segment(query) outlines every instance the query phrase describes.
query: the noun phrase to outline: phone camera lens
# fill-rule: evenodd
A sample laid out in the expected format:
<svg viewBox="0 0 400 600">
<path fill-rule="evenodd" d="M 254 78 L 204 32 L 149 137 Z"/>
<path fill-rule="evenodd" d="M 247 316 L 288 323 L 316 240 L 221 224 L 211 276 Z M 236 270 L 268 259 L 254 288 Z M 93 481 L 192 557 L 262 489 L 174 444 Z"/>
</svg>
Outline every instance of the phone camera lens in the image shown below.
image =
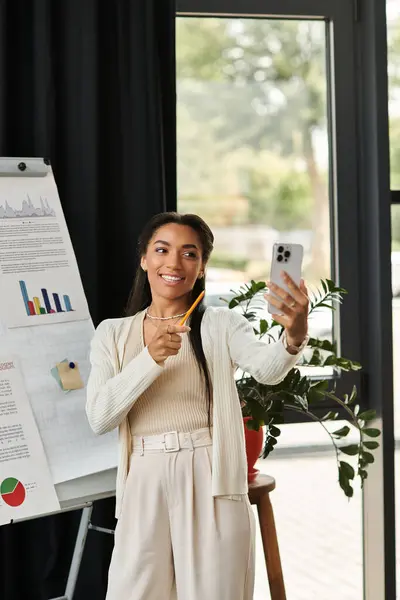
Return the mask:
<svg viewBox="0 0 400 600">
<path fill-rule="evenodd" d="M 282 253 L 284 252 L 284 248 L 283 246 L 279 246 L 278 249 L 278 253 Z"/>
<path fill-rule="evenodd" d="M 284 254 L 285 257 L 288 258 L 289 258 L 291 253 L 289 252 L 291 251 L 285 251 Z"/>
<path fill-rule="evenodd" d="M 277 261 L 280 262 L 282 262 L 283 258 L 282 255 L 278 255 L 277 257 Z"/>
</svg>

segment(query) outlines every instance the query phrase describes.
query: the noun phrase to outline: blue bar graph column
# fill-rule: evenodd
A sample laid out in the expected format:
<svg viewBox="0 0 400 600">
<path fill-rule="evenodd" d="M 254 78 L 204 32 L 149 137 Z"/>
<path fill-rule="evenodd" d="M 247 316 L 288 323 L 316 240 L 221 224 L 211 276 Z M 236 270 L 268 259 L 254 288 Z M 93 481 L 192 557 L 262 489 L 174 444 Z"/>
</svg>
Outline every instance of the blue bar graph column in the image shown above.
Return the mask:
<svg viewBox="0 0 400 600">
<path fill-rule="evenodd" d="M 66 311 L 71 312 L 72 312 L 73 309 L 72 308 L 69 296 L 68 295 L 64 295 L 63 297 L 65 305 Z"/>
<path fill-rule="evenodd" d="M 47 289 L 43 288 L 41 290 L 45 306 L 47 312 L 49 315 L 52 311 L 52 309 L 48 295 Z"/>
<path fill-rule="evenodd" d="M 56 311 L 59 312 L 64 312 L 62 309 L 60 301 L 59 296 L 57 293 L 53 293 L 54 303 L 55 301 Z"/>
<path fill-rule="evenodd" d="M 26 310 L 28 316 L 31 316 L 31 313 L 29 307 L 29 299 L 27 290 L 26 286 L 25 281 L 19 281 L 21 291 Z"/>
</svg>

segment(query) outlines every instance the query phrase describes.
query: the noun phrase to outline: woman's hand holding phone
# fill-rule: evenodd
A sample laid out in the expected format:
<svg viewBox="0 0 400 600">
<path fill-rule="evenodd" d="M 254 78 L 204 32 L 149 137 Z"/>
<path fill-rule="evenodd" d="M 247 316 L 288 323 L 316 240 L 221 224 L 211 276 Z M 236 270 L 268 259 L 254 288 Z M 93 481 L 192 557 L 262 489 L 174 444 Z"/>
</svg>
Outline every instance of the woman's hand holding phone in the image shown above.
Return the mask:
<svg viewBox="0 0 400 600">
<path fill-rule="evenodd" d="M 268 288 L 273 292 L 273 295 L 269 293 L 265 294 L 265 297 L 269 303 L 278 309 L 281 314 L 272 314 L 274 320 L 285 328 L 288 346 L 300 347 L 307 335 L 308 331 L 309 298 L 306 286 L 302 278 L 299 287 L 285 271 L 282 272 L 282 279 L 289 290 L 289 292 L 272 282 L 267 283 Z"/>
</svg>

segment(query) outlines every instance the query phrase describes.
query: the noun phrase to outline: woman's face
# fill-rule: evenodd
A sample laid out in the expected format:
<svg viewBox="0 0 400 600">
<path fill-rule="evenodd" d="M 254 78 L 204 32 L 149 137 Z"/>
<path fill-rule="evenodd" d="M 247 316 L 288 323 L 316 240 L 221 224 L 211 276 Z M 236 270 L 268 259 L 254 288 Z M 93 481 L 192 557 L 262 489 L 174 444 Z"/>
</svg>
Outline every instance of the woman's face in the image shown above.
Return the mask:
<svg viewBox="0 0 400 600">
<path fill-rule="evenodd" d="M 189 226 L 170 223 L 159 228 L 149 242 L 146 252 L 141 261 L 141 266 L 147 272 L 153 298 L 159 297 L 171 300 L 181 298 L 189 294 L 198 278 L 204 276 L 204 266 L 202 258 L 202 247 L 197 233 Z"/>
</svg>

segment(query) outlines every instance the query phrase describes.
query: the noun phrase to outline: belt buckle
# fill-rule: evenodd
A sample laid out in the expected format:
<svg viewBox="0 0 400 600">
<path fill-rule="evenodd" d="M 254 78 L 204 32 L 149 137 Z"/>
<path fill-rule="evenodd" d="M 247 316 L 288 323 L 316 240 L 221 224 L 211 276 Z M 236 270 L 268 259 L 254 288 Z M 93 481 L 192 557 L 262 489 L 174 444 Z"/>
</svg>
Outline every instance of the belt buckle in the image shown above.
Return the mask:
<svg viewBox="0 0 400 600">
<path fill-rule="evenodd" d="M 172 431 L 163 434 L 164 439 L 163 443 L 164 447 L 164 452 L 167 453 L 177 452 L 180 450 L 180 446 L 178 432 L 176 431 Z M 176 444 L 172 447 L 167 447 L 167 442 L 166 440 L 167 436 L 173 436 L 173 442 Z"/>
</svg>

